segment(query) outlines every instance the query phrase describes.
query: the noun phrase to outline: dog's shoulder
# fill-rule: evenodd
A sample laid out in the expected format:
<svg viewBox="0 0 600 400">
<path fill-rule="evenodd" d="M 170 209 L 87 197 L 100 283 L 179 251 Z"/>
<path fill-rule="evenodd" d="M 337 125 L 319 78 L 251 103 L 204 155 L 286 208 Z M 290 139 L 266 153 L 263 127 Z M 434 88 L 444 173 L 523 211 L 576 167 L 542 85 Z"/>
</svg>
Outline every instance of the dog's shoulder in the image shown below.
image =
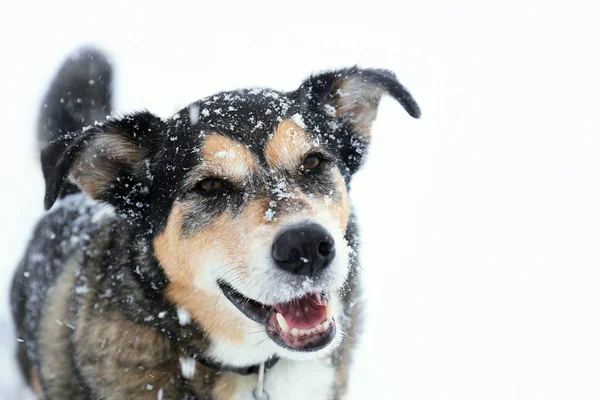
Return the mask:
<svg viewBox="0 0 600 400">
<path fill-rule="evenodd" d="M 74 254 L 80 251 L 88 252 L 93 248 L 93 244 L 106 235 L 112 224 L 116 224 L 116 216 L 110 207 L 94 202 L 86 194 L 78 193 L 62 199 L 49 211 L 44 214 L 37 223 L 22 260 L 15 274 L 12 291 L 13 299 L 18 303 L 19 299 L 26 297 L 31 301 L 43 301 L 47 290 L 52 286 L 67 262 Z M 22 296 L 28 293 L 34 296 Z"/>
</svg>

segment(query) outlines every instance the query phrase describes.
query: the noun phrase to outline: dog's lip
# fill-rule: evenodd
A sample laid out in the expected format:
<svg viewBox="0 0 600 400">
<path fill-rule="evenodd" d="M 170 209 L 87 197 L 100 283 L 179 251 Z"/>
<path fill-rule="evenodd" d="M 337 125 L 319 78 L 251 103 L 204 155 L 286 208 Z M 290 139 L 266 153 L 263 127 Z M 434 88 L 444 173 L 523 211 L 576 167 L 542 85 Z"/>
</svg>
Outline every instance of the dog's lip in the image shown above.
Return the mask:
<svg viewBox="0 0 600 400">
<path fill-rule="evenodd" d="M 266 305 L 252 299 L 246 297 L 236 290 L 229 284 L 223 281 L 217 281 L 218 284 L 227 299 L 233 304 L 248 318 L 260 324 L 265 326 L 268 336 L 277 344 L 282 347 L 293 351 L 302 352 L 312 352 L 320 350 L 328 346 L 334 340 L 336 333 L 336 326 L 335 321 L 332 317 L 331 323 L 327 331 L 322 332 L 311 337 L 297 339 L 300 343 L 305 342 L 298 347 L 295 347 L 286 343 L 282 335 L 289 335 L 281 331 L 281 327 L 276 323 L 272 323 L 276 318 L 277 311 L 276 306 Z M 322 296 L 326 298 L 324 294 Z"/>
<path fill-rule="evenodd" d="M 252 320 L 263 325 L 267 324 L 270 316 L 276 312 L 275 308 L 261 303 L 246 297 L 237 291 L 230 285 L 223 281 L 218 281 L 219 286 L 227 299 L 232 303 L 246 316 Z"/>
</svg>

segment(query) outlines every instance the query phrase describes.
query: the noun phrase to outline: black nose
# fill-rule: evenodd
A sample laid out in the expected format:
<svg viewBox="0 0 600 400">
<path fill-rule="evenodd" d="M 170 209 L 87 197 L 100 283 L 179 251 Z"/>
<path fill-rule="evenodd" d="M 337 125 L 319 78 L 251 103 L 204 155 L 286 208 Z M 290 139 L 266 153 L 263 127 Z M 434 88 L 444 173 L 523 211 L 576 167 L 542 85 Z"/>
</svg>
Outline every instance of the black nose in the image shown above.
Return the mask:
<svg viewBox="0 0 600 400">
<path fill-rule="evenodd" d="M 329 233 L 321 226 L 317 224 L 308 224 L 289 229 L 281 233 L 274 242 L 272 249 L 272 256 L 277 266 L 284 270 L 297 275 L 314 276 L 327 267 L 331 262 L 335 255 L 335 244 L 333 239 Z"/>
</svg>

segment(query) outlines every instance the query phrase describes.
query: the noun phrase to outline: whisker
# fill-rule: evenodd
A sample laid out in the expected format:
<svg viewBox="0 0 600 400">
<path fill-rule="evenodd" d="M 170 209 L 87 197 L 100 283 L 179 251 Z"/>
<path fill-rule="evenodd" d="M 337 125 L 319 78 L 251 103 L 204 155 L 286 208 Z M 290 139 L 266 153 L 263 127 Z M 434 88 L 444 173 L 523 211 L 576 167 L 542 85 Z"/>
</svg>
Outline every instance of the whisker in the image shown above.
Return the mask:
<svg viewBox="0 0 600 400">
<path fill-rule="evenodd" d="M 269 339 L 268 335 L 267 337 L 255 345 L 254 348 L 258 347 L 259 346 L 265 342 L 265 341 Z"/>
</svg>

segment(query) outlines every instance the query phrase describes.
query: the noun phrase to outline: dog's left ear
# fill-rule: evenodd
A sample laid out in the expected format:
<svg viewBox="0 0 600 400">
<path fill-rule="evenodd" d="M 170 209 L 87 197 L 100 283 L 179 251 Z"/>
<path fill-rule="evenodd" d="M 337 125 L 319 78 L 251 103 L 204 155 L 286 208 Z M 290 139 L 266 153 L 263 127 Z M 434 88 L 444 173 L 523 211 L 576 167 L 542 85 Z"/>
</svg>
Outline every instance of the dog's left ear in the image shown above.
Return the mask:
<svg viewBox="0 0 600 400">
<path fill-rule="evenodd" d="M 419 118 L 421 114 L 419 106 L 407 89 L 399 82 L 393 72 L 381 69 L 361 69 L 357 67 L 324 73 L 309 77 L 300 87 L 297 93 L 300 100 L 305 102 L 313 108 L 318 108 L 331 118 L 336 118 L 350 124 L 355 134 L 369 140 L 371 124 L 375 120 L 380 99 L 383 94 L 388 94 L 398 101 L 412 117 Z"/>
<path fill-rule="evenodd" d="M 49 209 L 67 188 L 69 180 L 95 200 L 108 203 L 128 214 L 135 214 L 140 211 L 138 204 L 144 204 L 143 198 L 148 194 L 152 179 L 149 169 L 150 155 L 159 148 L 163 122 L 156 116 L 147 112 L 141 112 L 128 115 L 120 119 L 112 119 L 99 125 L 89 127 L 77 132 L 63 135 L 47 145 L 41 155 L 42 167 L 46 183 L 45 208 Z"/>
</svg>

